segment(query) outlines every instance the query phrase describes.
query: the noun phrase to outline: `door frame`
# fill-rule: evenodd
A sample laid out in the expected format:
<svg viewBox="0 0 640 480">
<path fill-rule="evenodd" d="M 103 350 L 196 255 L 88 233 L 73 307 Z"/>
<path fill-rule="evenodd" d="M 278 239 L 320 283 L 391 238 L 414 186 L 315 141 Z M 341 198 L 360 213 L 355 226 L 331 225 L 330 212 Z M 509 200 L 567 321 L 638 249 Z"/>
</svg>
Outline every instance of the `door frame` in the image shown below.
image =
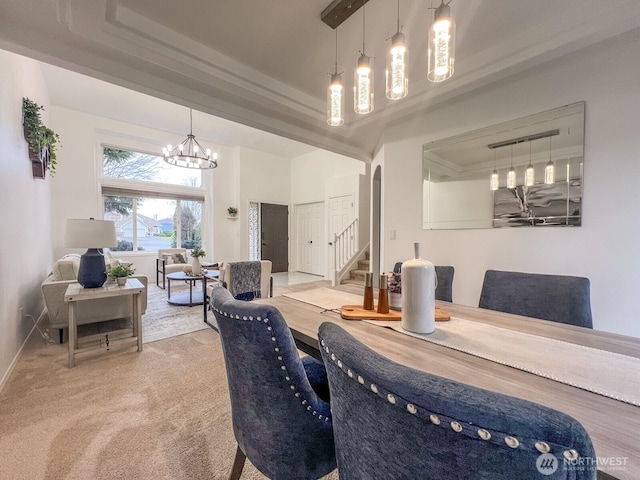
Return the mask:
<svg viewBox="0 0 640 480">
<path fill-rule="evenodd" d="M 258 205 L 258 218 L 259 222 L 258 229 L 260 233 L 262 229 L 262 219 L 261 208 L 262 204 L 267 204 L 285 206 L 289 208 L 288 223 L 288 240 L 287 244 L 288 260 L 289 266 L 288 271 L 291 271 L 292 252 L 291 248 L 292 232 L 292 223 L 291 206 L 290 204 L 278 201 L 261 200 L 253 199 L 247 199 L 247 213 L 249 210 L 250 204 L 253 203 Z M 245 231 L 247 236 L 245 248 L 246 258 L 250 258 L 250 244 L 249 240 L 250 236 L 248 217 L 246 220 Z M 262 258 L 262 253 L 261 238 L 258 239 L 259 253 L 259 257 Z"/>
</svg>

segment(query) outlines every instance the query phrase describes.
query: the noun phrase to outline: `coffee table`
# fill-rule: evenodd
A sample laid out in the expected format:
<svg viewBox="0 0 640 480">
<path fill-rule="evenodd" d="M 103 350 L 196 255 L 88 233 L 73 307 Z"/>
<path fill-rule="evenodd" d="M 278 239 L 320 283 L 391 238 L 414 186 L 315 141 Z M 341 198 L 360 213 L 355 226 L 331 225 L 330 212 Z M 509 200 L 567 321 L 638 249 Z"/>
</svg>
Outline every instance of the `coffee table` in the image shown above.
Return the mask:
<svg viewBox="0 0 640 480">
<path fill-rule="evenodd" d="M 173 305 L 186 306 L 202 305 L 204 302 L 207 280 L 213 279 L 217 279 L 220 271 L 212 270 L 202 275 L 189 275 L 183 272 L 175 272 L 166 275 L 167 283 L 167 287 L 168 303 Z M 171 282 L 179 280 L 183 281 L 189 285 L 189 291 L 180 292 L 171 294 Z M 194 291 L 193 287 L 199 279 L 202 284 L 202 288 L 198 290 Z"/>
</svg>

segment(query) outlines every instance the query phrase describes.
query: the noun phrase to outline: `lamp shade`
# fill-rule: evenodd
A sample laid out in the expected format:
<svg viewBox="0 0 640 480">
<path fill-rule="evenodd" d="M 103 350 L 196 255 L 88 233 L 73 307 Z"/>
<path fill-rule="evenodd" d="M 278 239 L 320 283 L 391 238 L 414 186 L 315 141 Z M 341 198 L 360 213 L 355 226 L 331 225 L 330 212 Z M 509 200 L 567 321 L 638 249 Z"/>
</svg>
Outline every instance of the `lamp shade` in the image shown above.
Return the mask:
<svg viewBox="0 0 640 480">
<path fill-rule="evenodd" d="M 88 250 L 81 256 L 77 281 L 85 288 L 100 288 L 106 280 L 105 264 L 104 257 L 98 249 L 117 246 L 117 241 L 115 231 L 115 223 L 111 221 L 88 219 L 68 219 L 66 224 L 65 239 L 65 246 L 73 248 L 87 248 Z"/>
<path fill-rule="evenodd" d="M 117 243 L 115 231 L 115 223 L 112 221 L 89 219 L 67 219 L 66 226 L 64 243 L 65 247 L 74 248 L 104 248 L 115 247 Z"/>
</svg>

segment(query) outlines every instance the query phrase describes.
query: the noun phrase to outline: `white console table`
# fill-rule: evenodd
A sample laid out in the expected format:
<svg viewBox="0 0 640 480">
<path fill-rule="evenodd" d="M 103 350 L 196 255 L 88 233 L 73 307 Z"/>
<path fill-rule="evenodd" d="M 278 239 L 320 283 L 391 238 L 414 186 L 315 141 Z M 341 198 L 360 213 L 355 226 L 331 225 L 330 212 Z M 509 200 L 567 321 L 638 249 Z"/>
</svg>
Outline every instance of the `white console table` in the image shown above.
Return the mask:
<svg viewBox="0 0 640 480">
<path fill-rule="evenodd" d="M 85 354 L 89 355 L 135 345 L 137 342 L 137 350 L 142 351 L 141 293 L 147 288 L 137 279 L 129 278 L 124 286 L 119 286 L 115 283 L 96 288 L 84 288 L 78 283 L 69 284 L 63 300 L 69 304 L 69 349 L 68 368 L 75 367 L 75 357 Z M 133 332 L 131 336 L 131 329 L 116 330 L 107 334 L 100 334 L 83 337 L 84 343 L 98 340 L 98 348 L 91 346 L 84 348 L 78 348 L 76 309 L 76 303 L 82 301 L 88 301 L 120 296 L 131 296 L 132 300 L 133 324 L 132 328 Z M 106 342 L 100 341 L 104 337 Z"/>
</svg>

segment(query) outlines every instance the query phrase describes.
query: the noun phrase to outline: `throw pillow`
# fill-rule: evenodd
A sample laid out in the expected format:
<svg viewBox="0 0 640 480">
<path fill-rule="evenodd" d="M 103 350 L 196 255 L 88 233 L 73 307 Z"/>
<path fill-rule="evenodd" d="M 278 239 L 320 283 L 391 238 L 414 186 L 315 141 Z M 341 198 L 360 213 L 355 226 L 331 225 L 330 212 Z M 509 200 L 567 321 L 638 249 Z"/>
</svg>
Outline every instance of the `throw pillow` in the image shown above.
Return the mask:
<svg viewBox="0 0 640 480">
<path fill-rule="evenodd" d="M 69 254 L 56 261 L 52 269 L 53 281 L 76 280 L 80 261 L 80 256 L 76 254 Z"/>
<path fill-rule="evenodd" d="M 187 263 L 186 260 L 185 255 L 181 253 L 176 253 L 174 256 L 174 263 L 179 263 L 183 264 Z"/>
<path fill-rule="evenodd" d="M 162 254 L 162 257 L 165 262 L 165 264 L 169 264 L 173 263 L 173 255 L 169 254 Z"/>
</svg>

